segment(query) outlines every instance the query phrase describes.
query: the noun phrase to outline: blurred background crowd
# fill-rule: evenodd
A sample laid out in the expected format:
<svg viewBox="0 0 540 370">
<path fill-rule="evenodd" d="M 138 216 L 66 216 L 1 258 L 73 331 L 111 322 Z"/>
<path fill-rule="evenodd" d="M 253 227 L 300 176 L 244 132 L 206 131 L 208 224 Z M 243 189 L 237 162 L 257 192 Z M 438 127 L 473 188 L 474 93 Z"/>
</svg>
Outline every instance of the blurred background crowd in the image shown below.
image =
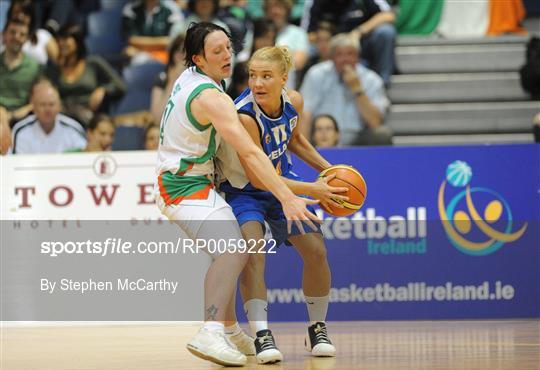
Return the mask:
<svg viewBox="0 0 540 370">
<path fill-rule="evenodd" d="M 233 76 L 228 83 L 227 93 L 234 99 L 248 86 L 247 60 L 254 51 L 264 46 L 285 45 L 293 52 L 294 64 L 287 83 L 289 88 L 299 89 L 305 101 L 301 130 L 318 147 L 358 145 L 438 145 L 475 142 L 531 142 L 540 139 L 540 2 L 535 0 L 419 1 L 411 0 L 17 0 L 0 0 L 0 26 L 2 30 L 0 53 L 0 140 L 2 151 L 13 154 L 91 151 L 157 149 L 160 119 L 175 80 L 185 68 L 183 61 L 183 43 L 186 30 L 191 22 L 204 21 L 214 22 L 228 30 L 233 37 L 236 56 Z"/>
</svg>

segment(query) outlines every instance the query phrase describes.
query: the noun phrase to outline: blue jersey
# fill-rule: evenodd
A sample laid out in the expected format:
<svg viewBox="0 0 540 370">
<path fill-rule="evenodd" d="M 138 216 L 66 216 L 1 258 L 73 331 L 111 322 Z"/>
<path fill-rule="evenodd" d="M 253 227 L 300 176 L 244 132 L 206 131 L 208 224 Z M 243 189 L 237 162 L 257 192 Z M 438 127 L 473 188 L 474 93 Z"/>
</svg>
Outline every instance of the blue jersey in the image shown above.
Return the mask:
<svg viewBox="0 0 540 370">
<path fill-rule="evenodd" d="M 278 175 L 295 179 L 298 177 L 292 172 L 292 164 L 287 149 L 293 131 L 297 125 L 299 117 L 298 113 L 291 102 L 285 90 L 284 89 L 281 96 L 282 108 L 282 114 L 276 118 L 271 118 L 258 106 L 250 89 L 248 87 L 235 101 L 235 105 L 239 114 L 246 114 L 253 118 L 258 127 L 261 146 L 274 166 Z M 234 191 L 229 183 L 221 185 L 221 190 L 227 192 Z M 247 190 L 256 191 L 255 187 L 249 183 L 242 190 Z"/>
<path fill-rule="evenodd" d="M 280 202 L 269 192 L 256 189 L 248 180 L 235 153 L 231 155 L 235 151 L 229 151 L 229 155 L 224 155 L 221 161 L 225 176 L 229 180 L 220 185 L 220 190 L 224 192 L 226 200 L 231 207 L 240 225 L 250 221 L 256 221 L 262 224 L 269 223 L 274 238 L 278 245 L 285 241 L 291 235 L 298 235 L 301 231 L 293 224 L 291 234 L 287 230 L 287 223 Z M 256 103 L 250 89 L 246 89 L 234 102 L 239 113 L 251 116 L 257 123 L 261 145 L 277 172 L 281 176 L 300 181 L 302 180 L 292 171 L 292 165 L 287 150 L 293 131 L 297 125 L 299 117 L 285 90 L 281 94 L 282 112 L 278 118 L 270 118 Z M 303 227 L 308 232 L 312 231 L 307 225 Z M 314 214 L 314 209 L 308 205 L 309 210 Z M 321 232 L 319 226 L 317 232 Z"/>
</svg>

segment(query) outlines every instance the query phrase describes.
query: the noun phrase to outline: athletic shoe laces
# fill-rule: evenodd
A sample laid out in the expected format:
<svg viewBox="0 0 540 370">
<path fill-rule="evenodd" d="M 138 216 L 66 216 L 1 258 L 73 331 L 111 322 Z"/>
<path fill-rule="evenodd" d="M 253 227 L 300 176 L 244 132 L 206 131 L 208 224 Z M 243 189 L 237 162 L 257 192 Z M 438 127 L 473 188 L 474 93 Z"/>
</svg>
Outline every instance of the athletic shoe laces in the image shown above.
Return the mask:
<svg viewBox="0 0 540 370">
<path fill-rule="evenodd" d="M 267 334 L 263 335 L 265 336 L 259 337 L 257 339 L 259 342 L 262 351 L 269 349 L 275 349 L 276 347 L 273 336 Z"/>
<path fill-rule="evenodd" d="M 326 326 L 318 324 L 317 323 L 314 329 L 315 336 L 317 343 L 321 343 L 322 342 L 327 343 L 331 343 L 328 337 Z"/>
</svg>

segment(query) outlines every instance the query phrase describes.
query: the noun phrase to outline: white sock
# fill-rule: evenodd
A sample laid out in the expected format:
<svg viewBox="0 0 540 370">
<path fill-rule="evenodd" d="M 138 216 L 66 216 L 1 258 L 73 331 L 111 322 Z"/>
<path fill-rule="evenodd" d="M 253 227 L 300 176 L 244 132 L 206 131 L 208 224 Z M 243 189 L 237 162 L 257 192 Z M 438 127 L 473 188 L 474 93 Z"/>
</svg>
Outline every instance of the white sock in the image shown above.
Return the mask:
<svg viewBox="0 0 540 370">
<path fill-rule="evenodd" d="M 238 334 L 242 330 L 237 321 L 234 325 L 229 326 L 225 326 L 224 331 L 225 329 L 225 334 L 230 335 L 234 335 Z"/>
<path fill-rule="evenodd" d="M 249 321 L 250 328 L 253 335 L 256 336 L 258 331 L 268 329 L 267 312 L 267 301 L 259 299 L 251 299 L 244 303 L 244 310 Z"/>
<path fill-rule="evenodd" d="M 218 331 L 223 332 L 224 330 L 224 325 L 222 322 L 214 321 L 205 321 L 203 325 L 203 329 L 210 331 Z"/>
<path fill-rule="evenodd" d="M 310 326 L 317 322 L 325 322 L 328 308 L 329 296 L 327 295 L 320 297 L 311 297 L 305 296 L 306 304 L 310 321 Z"/>
</svg>

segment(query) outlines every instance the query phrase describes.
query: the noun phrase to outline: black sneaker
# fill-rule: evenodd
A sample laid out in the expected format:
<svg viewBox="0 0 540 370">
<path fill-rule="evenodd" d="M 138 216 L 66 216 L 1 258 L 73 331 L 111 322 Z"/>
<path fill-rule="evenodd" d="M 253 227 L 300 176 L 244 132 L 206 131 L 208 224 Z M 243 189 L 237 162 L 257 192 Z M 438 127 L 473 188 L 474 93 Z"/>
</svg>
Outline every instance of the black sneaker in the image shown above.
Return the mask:
<svg viewBox="0 0 540 370">
<path fill-rule="evenodd" d="M 329 338 L 328 335 L 326 326 L 324 322 L 318 322 L 308 327 L 308 334 L 305 339 L 305 347 L 307 351 L 311 352 L 313 356 L 320 357 L 335 357 L 336 350 Z"/>
<path fill-rule="evenodd" d="M 283 360 L 283 356 L 276 346 L 274 338 L 271 331 L 268 329 L 257 331 L 257 336 L 254 341 L 256 352 L 256 359 L 259 364 L 270 364 L 278 362 Z"/>
</svg>

